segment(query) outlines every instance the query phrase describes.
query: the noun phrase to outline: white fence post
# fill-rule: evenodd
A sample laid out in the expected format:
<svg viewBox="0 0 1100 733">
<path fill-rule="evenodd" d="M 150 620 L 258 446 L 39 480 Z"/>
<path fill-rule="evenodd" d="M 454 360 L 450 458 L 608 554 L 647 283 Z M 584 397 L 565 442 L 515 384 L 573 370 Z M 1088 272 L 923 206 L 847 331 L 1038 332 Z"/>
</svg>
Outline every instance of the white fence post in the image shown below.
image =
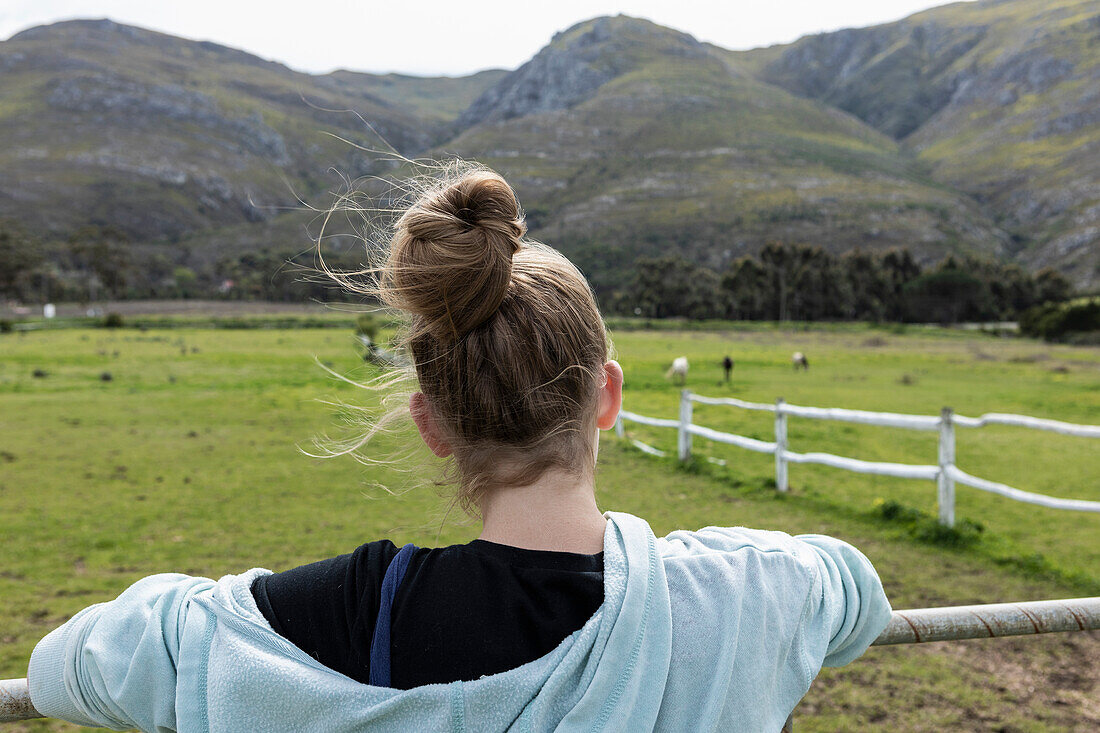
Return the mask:
<svg viewBox="0 0 1100 733">
<path fill-rule="evenodd" d="M 616 419 L 615 425 L 614 427 L 616 436 L 620 438 L 625 437 L 625 429 L 623 417 L 620 413 Z"/>
<path fill-rule="evenodd" d="M 689 429 L 692 423 L 692 418 L 693 410 L 690 391 L 686 389 L 681 391 L 680 414 L 680 422 L 678 430 L 678 456 L 680 461 L 686 461 L 690 458 L 692 441 L 692 437 Z"/>
<path fill-rule="evenodd" d="M 783 409 L 786 403 L 783 398 L 777 398 L 775 410 L 775 443 L 776 489 L 781 492 L 788 492 L 788 464 L 784 453 L 787 447 L 787 416 Z"/>
<path fill-rule="evenodd" d="M 953 527 L 955 522 L 954 509 L 955 500 L 954 481 L 949 471 L 954 467 L 955 457 L 955 438 L 954 433 L 953 410 L 949 407 L 944 407 L 941 412 L 938 447 L 938 458 L 939 472 L 937 478 L 938 520 L 940 524 L 949 527 Z"/>
</svg>

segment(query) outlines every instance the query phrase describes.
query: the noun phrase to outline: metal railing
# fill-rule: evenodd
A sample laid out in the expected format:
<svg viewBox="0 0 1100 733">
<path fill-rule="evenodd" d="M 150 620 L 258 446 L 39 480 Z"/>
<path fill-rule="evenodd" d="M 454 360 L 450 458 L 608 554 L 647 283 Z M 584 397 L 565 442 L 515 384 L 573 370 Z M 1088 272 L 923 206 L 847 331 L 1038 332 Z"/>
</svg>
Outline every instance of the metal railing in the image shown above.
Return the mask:
<svg viewBox="0 0 1100 733">
<path fill-rule="evenodd" d="M 1100 630 L 1100 597 L 1088 598 L 935 608 L 895 611 L 885 629 L 871 646 L 876 646 L 1027 635 L 1055 632 Z M 0 722 L 10 722 L 42 717 L 30 700 L 26 679 L 0 680 Z"/>
<path fill-rule="evenodd" d="M 654 418 L 623 410 L 615 427 L 618 435 L 625 436 L 624 421 L 677 429 L 677 455 L 682 462 L 690 458 L 693 436 L 775 456 L 775 478 L 777 491 L 788 491 L 788 465 L 810 463 L 830 466 L 855 472 L 937 481 L 938 522 L 951 528 L 955 522 L 955 483 L 962 484 L 1018 501 L 1063 510 L 1100 512 L 1100 502 L 1054 497 L 1022 490 L 971 475 L 955 466 L 955 426 L 973 428 L 994 424 L 1024 427 L 1083 437 L 1100 437 L 1100 426 L 1076 424 L 1013 414 L 990 413 L 974 418 L 956 415 L 950 407 L 943 408 L 939 417 L 834 408 L 825 408 L 791 405 L 780 398 L 773 404 L 748 402 L 734 398 L 711 398 L 682 390 L 678 420 Z M 938 432 L 938 457 L 936 466 L 867 461 L 825 453 L 799 453 L 789 450 L 787 436 L 787 416 Z M 775 441 L 765 441 L 703 427 L 692 422 L 694 403 L 733 406 L 743 409 L 773 412 Z M 634 439 L 634 445 L 647 452 L 657 455 L 666 455 L 662 451 Z"/>
<path fill-rule="evenodd" d="M 42 717 L 34 707 L 30 698 L 26 679 L 11 679 L 7 680 L 0 680 L 0 722 L 12 722 Z"/>
</svg>

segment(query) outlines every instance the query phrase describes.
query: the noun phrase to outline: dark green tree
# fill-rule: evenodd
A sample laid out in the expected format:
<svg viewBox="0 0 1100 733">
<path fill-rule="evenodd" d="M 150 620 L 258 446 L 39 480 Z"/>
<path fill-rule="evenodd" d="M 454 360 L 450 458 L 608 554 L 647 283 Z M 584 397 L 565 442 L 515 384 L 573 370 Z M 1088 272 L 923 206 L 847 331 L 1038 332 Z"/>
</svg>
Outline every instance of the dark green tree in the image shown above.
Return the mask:
<svg viewBox="0 0 1100 733">
<path fill-rule="evenodd" d="M 732 318 L 740 320 L 758 320 L 766 318 L 767 292 L 767 281 L 765 269 L 757 260 L 749 256 L 744 256 L 732 262 L 721 280 L 721 286 L 725 293 L 730 310 L 729 314 Z"/>
<path fill-rule="evenodd" d="M 1048 267 L 1039 271 L 1035 277 L 1037 303 L 1058 302 L 1069 299 L 1073 293 L 1073 287 L 1067 278 L 1058 271 Z"/>
<path fill-rule="evenodd" d="M 769 242 L 762 248 L 759 257 L 765 273 L 766 317 L 771 320 L 789 321 L 791 290 L 797 267 L 793 250 L 780 242 Z"/>
<path fill-rule="evenodd" d="M 956 323 L 963 321 L 983 321 L 995 317 L 995 307 L 987 286 L 981 279 L 957 267 L 958 262 L 952 262 L 949 267 L 922 275 L 906 283 L 903 289 L 903 304 L 905 320 L 912 322 Z"/>
<path fill-rule="evenodd" d="M 35 277 L 44 263 L 44 258 L 36 243 L 14 222 L 2 221 L 0 225 L 0 297 L 10 298 L 22 301 L 33 300 L 33 288 Z"/>
<path fill-rule="evenodd" d="M 718 275 L 707 268 L 696 265 L 679 256 L 665 256 L 656 258 L 641 258 L 636 262 L 634 283 L 631 289 L 636 307 L 646 317 L 685 317 L 695 319 L 711 318 L 724 315 L 726 310 L 725 300 Z"/>
<path fill-rule="evenodd" d="M 984 283 L 989 292 L 992 302 L 993 318 L 1007 319 L 1015 316 L 1032 305 L 1035 297 L 1035 287 L 1034 280 L 1018 266 L 972 255 L 966 255 L 958 259 L 948 256 L 940 266 L 940 269 L 958 269 L 976 277 Z"/>
<path fill-rule="evenodd" d="M 842 287 L 835 259 L 821 247 L 802 244 L 790 245 L 779 242 L 768 242 L 761 251 L 759 259 L 765 271 L 768 318 L 783 321 L 794 319 L 810 320 L 840 316 L 843 312 L 846 288 Z"/>
<path fill-rule="evenodd" d="M 69 239 L 71 253 L 78 270 L 85 275 L 88 298 L 94 300 L 103 295 L 112 298 L 117 298 L 123 295 L 129 278 L 131 263 L 127 236 L 113 227 L 86 226 L 75 232 Z"/>
<path fill-rule="evenodd" d="M 794 260 L 797 264 L 794 274 L 793 287 L 790 293 L 790 314 L 793 319 L 811 321 L 842 318 L 849 309 L 852 298 L 851 290 L 836 258 L 821 247 L 801 244 L 794 247 Z"/>
<path fill-rule="evenodd" d="M 996 287 L 995 295 L 1005 307 L 1005 317 L 1015 318 L 1038 302 L 1038 288 L 1034 277 L 1016 263 L 1003 266 L 999 283 Z"/>
<path fill-rule="evenodd" d="M 197 294 L 197 284 L 198 278 L 195 272 L 191 268 L 183 266 L 174 267 L 172 274 L 172 279 L 175 289 L 175 296 L 183 298 L 190 298 Z"/>
<path fill-rule="evenodd" d="M 857 248 L 844 254 L 840 259 L 840 268 L 847 280 L 850 297 L 845 317 L 849 319 L 877 322 L 886 319 L 888 304 L 892 298 L 891 285 L 881 264 L 882 258 Z"/>
<path fill-rule="evenodd" d="M 879 260 L 879 264 L 884 284 L 884 302 L 885 318 L 890 321 L 900 321 L 904 320 L 905 301 L 903 291 L 906 284 L 921 276 L 922 270 L 908 249 L 902 248 L 893 248 L 882 254 Z"/>
</svg>

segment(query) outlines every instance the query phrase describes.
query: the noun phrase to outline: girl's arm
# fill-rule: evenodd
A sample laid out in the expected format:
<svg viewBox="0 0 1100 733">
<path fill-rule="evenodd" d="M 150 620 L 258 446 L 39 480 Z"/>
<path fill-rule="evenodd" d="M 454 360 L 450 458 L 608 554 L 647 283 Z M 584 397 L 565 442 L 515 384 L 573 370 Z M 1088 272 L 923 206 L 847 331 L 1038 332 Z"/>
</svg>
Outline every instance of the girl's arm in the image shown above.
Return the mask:
<svg viewBox="0 0 1100 733">
<path fill-rule="evenodd" d="M 732 527 L 708 527 L 696 532 L 673 531 L 666 539 L 691 554 L 704 554 L 716 550 L 741 555 L 747 551 L 757 559 L 744 565 L 762 568 L 752 587 L 744 589 L 766 608 L 770 604 L 775 607 L 765 612 L 798 619 L 798 645 L 810 679 L 815 675 L 821 665 L 838 666 L 848 663 L 862 654 L 889 622 L 891 610 L 880 580 L 869 560 L 856 548 L 841 540 L 823 535 L 801 535 L 795 537 L 779 532 Z"/>
<path fill-rule="evenodd" d="M 825 535 L 801 535 L 794 538 L 812 551 L 808 560 L 815 564 L 820 585 L 815 583 L 807 602 L 806 621 L 812 631 L 807 636 L 809 643 L 823 646 L 823 665 L 832 667 L 845 665 L 862 655 L 883 630 L 891 618 L 891 608 L 876 572 L 867 558 L 856 548 L 840 540 Z"/>
<path fill-rule="evenodd" d="M 214 586 L 214 580 L 177 574 L 159 574 L 139 580 L 114 600 L 86 608 L 37 643 L 28 667 L 28 683 L 33 704 L 42 715 L 67 720 L 80 725 L 151 731 L 174 731 L 176 727 L 176 673 L 180 643 L 191 597 Z"/>
</svg>

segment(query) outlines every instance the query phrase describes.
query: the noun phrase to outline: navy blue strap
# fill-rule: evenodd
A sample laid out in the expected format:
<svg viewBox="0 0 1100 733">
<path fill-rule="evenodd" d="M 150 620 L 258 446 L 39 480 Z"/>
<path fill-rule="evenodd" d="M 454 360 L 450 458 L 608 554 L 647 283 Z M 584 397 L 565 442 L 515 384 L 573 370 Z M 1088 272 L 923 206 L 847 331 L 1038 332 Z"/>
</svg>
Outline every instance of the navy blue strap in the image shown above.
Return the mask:
<svg viewBox="0 0 1100 733">
<path fill-rule="evenodd" d="M 390 687 L 391 680 L 390 651 L 391 617 L 392 606 L 395 594 L 403 579 L 412 555 L 418 548 L 410 543 L 402 547 L 387 568 L 382 582 L 380 604 L 370 648 L 369 684 L 373 686 Z"/>
</svg>

